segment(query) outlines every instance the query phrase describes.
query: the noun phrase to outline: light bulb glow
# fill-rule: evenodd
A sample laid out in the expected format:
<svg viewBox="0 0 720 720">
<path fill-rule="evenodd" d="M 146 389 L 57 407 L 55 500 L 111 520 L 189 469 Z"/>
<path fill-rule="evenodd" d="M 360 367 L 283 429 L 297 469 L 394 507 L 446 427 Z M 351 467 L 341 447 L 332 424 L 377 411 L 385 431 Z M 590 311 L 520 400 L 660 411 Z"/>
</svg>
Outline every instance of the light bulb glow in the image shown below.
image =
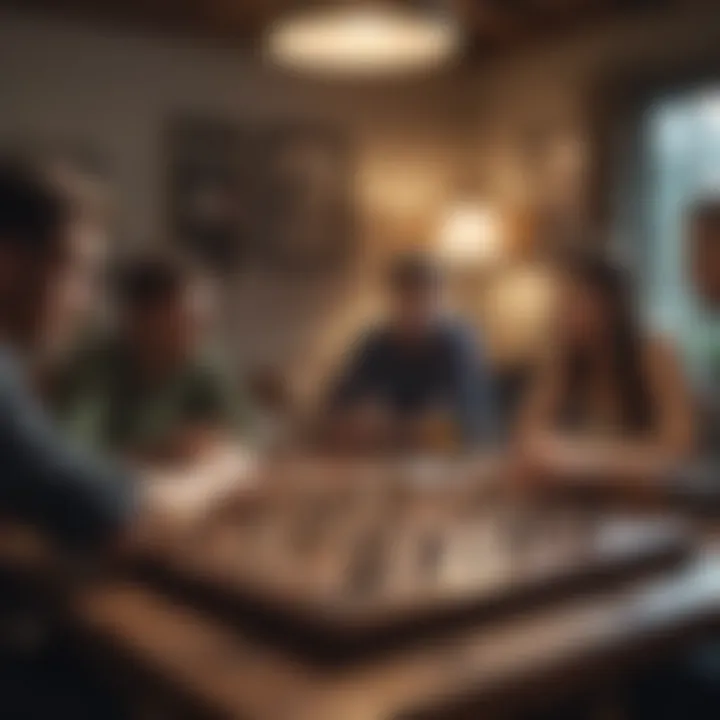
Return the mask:
<svg viewBox="0 0 720 720">
<path fill-rule="evenodd" d="M 459 34 L 457 26 L 449 19 L 415 11 L 388 8 L 370 5 L 353 6 L 310 11 L 283 19 L 274 24 L 268 36 L 267 51 L 271 60 L 284 67 L 325 74 L 355 74 L 402 73 L 436 67 L 451 57 L 459 47 Z"/>
<path fill-rule="evenodd" d="M 465 264 L 484 265 L 499 259 L 502 249 L 499 217 L 490 208 L 472 203 L 465 203 L 450 208 L 441 225 L 439 236 L 439 253 L 446 262 L 457 265 Z"/>
</svg>

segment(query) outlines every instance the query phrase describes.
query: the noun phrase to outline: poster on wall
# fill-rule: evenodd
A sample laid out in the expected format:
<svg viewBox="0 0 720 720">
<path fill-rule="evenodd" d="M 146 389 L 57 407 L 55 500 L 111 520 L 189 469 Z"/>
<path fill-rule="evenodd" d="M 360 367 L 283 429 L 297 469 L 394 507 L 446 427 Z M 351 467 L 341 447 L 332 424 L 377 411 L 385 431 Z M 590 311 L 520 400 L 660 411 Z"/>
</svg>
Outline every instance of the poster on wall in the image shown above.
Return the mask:
<svg viewBox="0 0 720 720">
<path fill-rule="evenodd" d="M 168 135 L 168 187 L 169 223 L 172 240 L 215 270 L 228 271 L 257 266 L 285 271 L 308 272 L 338 267 L 351 254 L 354 229 L 351 186 L 352 173 L 349 143 L 340 132 L 319 126 L 287 123 L 248 125 L 213 120 L 182 119 L 172 123 Z"/>
</svg>

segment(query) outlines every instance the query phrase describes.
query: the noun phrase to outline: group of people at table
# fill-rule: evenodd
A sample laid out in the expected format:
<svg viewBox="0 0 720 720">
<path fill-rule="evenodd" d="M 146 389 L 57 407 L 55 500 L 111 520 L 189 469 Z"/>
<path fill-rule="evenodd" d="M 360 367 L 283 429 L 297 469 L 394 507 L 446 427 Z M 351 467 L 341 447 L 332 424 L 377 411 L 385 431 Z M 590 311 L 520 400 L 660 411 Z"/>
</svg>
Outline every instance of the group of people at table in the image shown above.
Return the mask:
<svg viewBox="0 0 720 720">
<path fill-rule="evenodd" d="M 111 298 L 100 298 L 96 287 L 104 251 L 97 231 L 103 224 L 79 174 L 9 160 L 0 165 L 0 507 L 3 517 L 35 527 L 62 546 L 101 554 L 131 547 L 172 517 L 172 483 L 152 483 L 158 477 L 208 477 L 200 471 L 213 458 L 238 444 L 253 445 L 253 415 L 264 411 L 245 402 L 239 385 L 215 364 L 203 341 L 212 315 L 212 286 L 195 268 L 174 256 L 154 255 L 129 259 L 111 278 Z M 506 441 L 511 464 L 536 485 L 594 478 L 622 485 L 647 484 L 672 472 L 697 451 L 704 423 L 673 344 L 647 333 L 637 318 L 630 287 L 624 273 L 600 252 L 575 248 L 551 258 L 557 294 L 546 360 L 536 369 Z M 386 277 L 387 317 L 355 344 L 313 416 L 301 422 L 302 445 L 349 456 L 403 452 L 450 452 L 496 445 L 498 441 L 496 395 L 489 360 L 468 326 L 445 312 L 442 270 L 426 255 L 416 254 L 398 258 Z M 720 304 L 720 200 L 700 203 L 688 212 L 687 230 L 692 242 L 688 273 L 703 302 Z M 91 315 L 102 315 L 109 330 L 95 333 Z M 226 475 L 239 472 L 233 463 L 221 464 Z"/>
</svg>

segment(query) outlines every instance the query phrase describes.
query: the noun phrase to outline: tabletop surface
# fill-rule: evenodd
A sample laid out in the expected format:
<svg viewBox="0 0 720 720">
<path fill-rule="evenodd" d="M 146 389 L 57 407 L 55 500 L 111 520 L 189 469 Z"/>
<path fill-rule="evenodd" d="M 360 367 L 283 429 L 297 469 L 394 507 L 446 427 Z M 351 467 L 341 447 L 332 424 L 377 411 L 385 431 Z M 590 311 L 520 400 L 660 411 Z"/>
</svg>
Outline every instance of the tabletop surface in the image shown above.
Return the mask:
<svg viewBox="0 0 720 720">
<path fill-rule="evenodd" d="M 338 484 L 338 468 L 313 474 L 310 466 L 287 471 L 291 482 L 274 480 L 249 503 L 225 503 L 222 510 L 155 549 L 168 564 L 210 586 L 230 583 L 237 590 L 276 574 L 270 584 L 291 608 L 304 600 L 349 609 L 353 615 L 335 614 L 336 627 L 397 607 L 401 616 L 424 595 L 430 607 L 457 592 L 474 600 L 506 590 L 521 578 L 556 582 L 570 568 L 586 569 L 606 557 L 615 562 L 632 557 L 631 571 L 621 576 L 600 575 L 601 582 L 583 588 L 569 585 L 550 602 L 533 601 L 488 619 L 466 618 L 461 626 L 334 666 L 310 661 L 229 621 L 228 617 L 167 587 L 120 570 L 78 582 L 67 595 L 67 620 L 84 636 L 170 692 L 190 698 L 210 716 L 256 720 L 436 720 L 462 717 L 462 708 L 480 709 L 484 717 L 505 716 L 543 702 L 550 693 L 562 694 L 629 669 L 720 628 L 720 523 L 708 519 L 689 525 L 687 519 L 568 511 L 565 507 L 519 506 L 487 498 L 487 482 L 440 485 L 429 477 L 383 483 L 380 469 L 357 466 Z M 6 556 L 7 538 L 0 532 L 0 560 L 22 564 L 38 555 L 30 534 Z M 385 542 L 386 561 L 363 567 L 356 558 L 377 528 Z M 360 488 L 348 475 L 376 478 Z"/>
<path fill-rule="evenodd" d="M 666 519 L 640 519 L 615 513 L 598 515 L 565 507 L 532 507 L 517 503 L 491 501 L 468 493 L 388 484 L 381 489 L 330 490 L 309 493 L 290 500 L 271 496 L 246 507 L 231 508 L 157 550 L 149 560 L 157 584 L 198 601 L 240 607 L 249 602 L 263 610 L 269 624 L 289 634 L 291 625 L 304 632 L 308 651 L 321 651 L 328 643 L 351 651 L 353 643 L 367 645 L 402 627 L 412 634 L 428 628 L 434 620 L 451 620 L 460 613 L 478 622 L 482 614 L 490 620 L 505 612 L 518 611 L 562 595 L 568 595 L 678 564 L 690 548 L 689 534 L 683 524 Z"/>
<path fill-rule="evenodd" d="M 169 686 L 190 692 L 219 717 L 233 718 L 334 720 L 338 717 L 361 720 L 383 720 L 402 717 L 451 718 L 453 709 L 472 701 L 490 717 L 514 703 L 521 709 L 535 700 L 527 688 L 544 690 L 554 685 L 568 691 L 608 670 L 617 674 L 643 657 L 647 659 L 693 637 L 704 637 L 709 629 L 720 629 L 720 552 L 713 552 L 699 557 L 673 573 L 554 605 L 486 627 L 465 628 L 441 639 L 356 665 L 327 668 L 312 666 L 259 643 L 215 618 L 133 583 L 102 583 L 78 595 L 73 610 L 82 626 L 115 648 L 121 647 L 134 661 L 166 680 Z"/>
</svg>

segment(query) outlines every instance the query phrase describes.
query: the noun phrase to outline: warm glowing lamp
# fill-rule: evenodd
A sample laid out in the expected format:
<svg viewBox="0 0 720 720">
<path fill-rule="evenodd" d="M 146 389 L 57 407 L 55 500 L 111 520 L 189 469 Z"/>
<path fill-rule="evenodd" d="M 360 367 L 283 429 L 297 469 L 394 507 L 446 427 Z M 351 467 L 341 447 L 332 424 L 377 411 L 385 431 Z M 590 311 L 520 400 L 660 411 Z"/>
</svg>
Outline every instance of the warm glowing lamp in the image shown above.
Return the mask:
<svg viewBox="0 0 720 720">
<path fill-rule="evenodd" d="M 485 205 L 468 202 L 451 207 L 442 221 L 439 234 L 439 253 L 442 259 L 453 266 L 487 267 L 499 259 L 502 253 L 502 242 L 500 220 L 497 213 Z"/>
<path fill-rule="evenodd" d="M 449 60 L 460 49 L 460 29 L 451 18 L 429 10 L 366 2 L 357 2 L 328 8 L 313 8 L 281 19 L 272 25 L 267 40 L 267 53 L 272 62 L 290 69 L 315 73 L 339 75 L 368 75 L 405 73 L 432 69 Z"/>
</svg>

